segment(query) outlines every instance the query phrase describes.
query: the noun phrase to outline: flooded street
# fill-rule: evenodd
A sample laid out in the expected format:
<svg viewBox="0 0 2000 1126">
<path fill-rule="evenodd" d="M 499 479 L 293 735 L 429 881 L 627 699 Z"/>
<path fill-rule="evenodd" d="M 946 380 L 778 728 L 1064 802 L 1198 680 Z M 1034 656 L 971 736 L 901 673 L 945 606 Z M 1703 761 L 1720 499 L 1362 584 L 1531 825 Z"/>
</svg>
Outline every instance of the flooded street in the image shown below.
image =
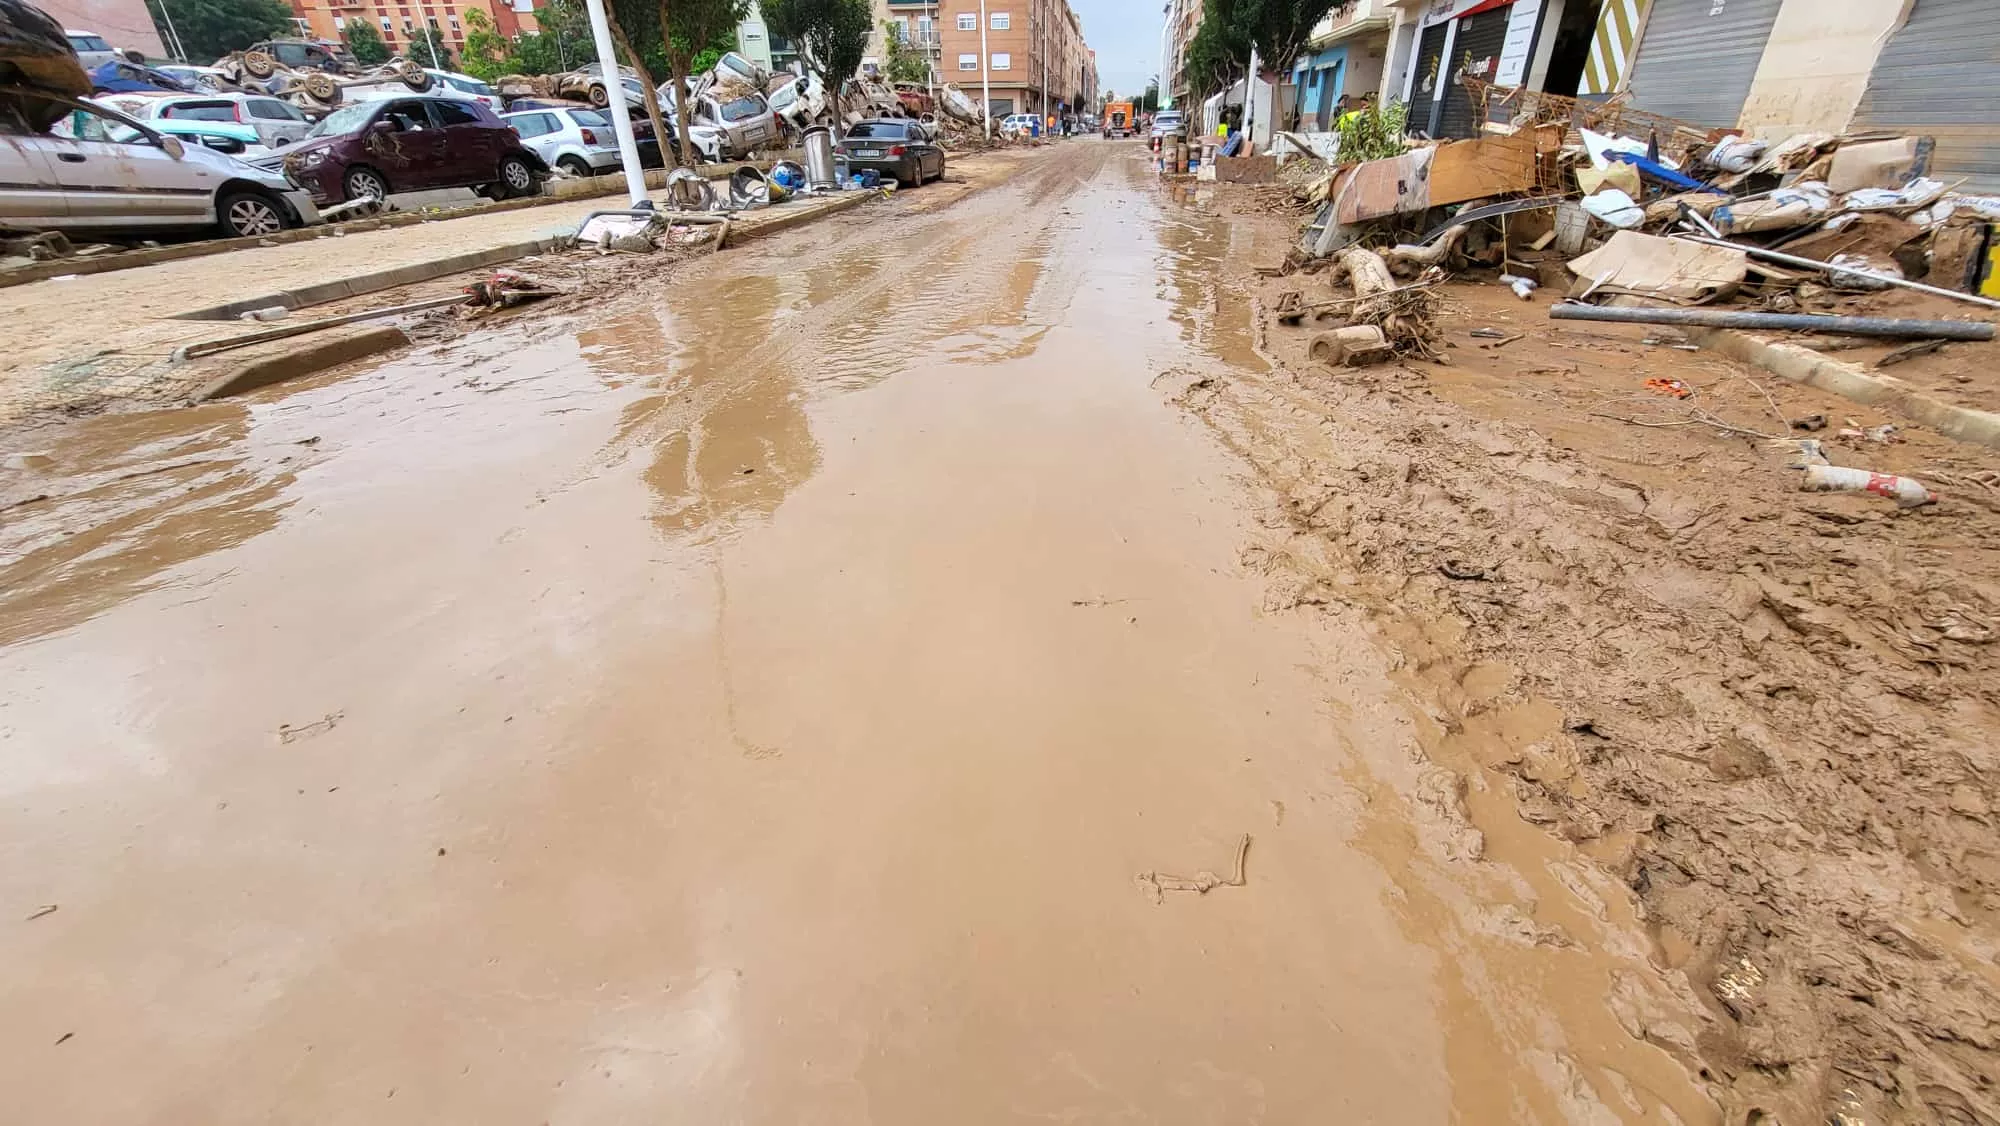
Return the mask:
<svg viewBox="0 0 2000 1126">
<path fill-rule="evenodd" d="M 670 287 L 222 404 L 77 421 L 0 482 L 0 1072 L 23 1123 L 1717 1122 L 1719 1114 L 1685 1067 L 1692 1003 L 1658 966 L 1626 889 L 1478 782 L 1437 768 L 1436 747 L 1528 745 L 1561 720 L 1521 704 L 1461 724 L 1418 701 L 1423 658 L 1336 606 L 1310 615 L 1254 565 L 1274 541 L 1259 486 L 1229 442 L 1173 401 L 1176 382 L 1262 368 L 1249 309 L 1213 300 L 1230 228 L 1159 193 L 1135 146 L 1073 141 L 954 206 L 923 211 L 921 193 L 693 265 Z M 1506 670 L 1481 667 L 1451 687 L 1463 699 L 1498 695 Z"/>
</svg>

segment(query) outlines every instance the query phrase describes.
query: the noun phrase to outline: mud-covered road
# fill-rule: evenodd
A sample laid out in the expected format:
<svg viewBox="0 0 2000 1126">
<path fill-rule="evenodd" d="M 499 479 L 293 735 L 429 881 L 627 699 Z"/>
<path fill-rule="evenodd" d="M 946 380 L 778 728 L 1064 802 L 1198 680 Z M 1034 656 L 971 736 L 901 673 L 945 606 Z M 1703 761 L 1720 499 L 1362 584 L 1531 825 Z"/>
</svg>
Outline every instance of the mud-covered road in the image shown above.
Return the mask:
<svg viewBox="0 0 2000 1126">
<path fill-rule="evenodd" d="M 0 527 L 0 1086 L 20 1123 L 931 1123 L 1716 1122 L 1721 1112 L 1695 1075 L 1698 1001 L 1658 959 L 1628 889 L 1588 856 L 1508 811 L 1477 777 L 1439 768 L 1426 748 L 1447 725 L 1463 754 L 1532 743 L 1550 721 L 1528 704 L 1449 723 L 1420 689 L 1423 663 L 1352 613 L 1273 577 L 1271 496 L 1228 439 L 1176 401 L 1192 380 L 1262 370 L 1246 305 L 1217 299 L 1229 227 L 1165 206 L 1134 145 L 1060 145 L 1002 184 L 935 211 L 906 198 L 694 265 L 668 286 L 230 403 L 77 421 L 5 470 Z M 1474 666 L 1449 686 L 1461 704 L 1499 696 L 1507 671 Z"/>
</svg>

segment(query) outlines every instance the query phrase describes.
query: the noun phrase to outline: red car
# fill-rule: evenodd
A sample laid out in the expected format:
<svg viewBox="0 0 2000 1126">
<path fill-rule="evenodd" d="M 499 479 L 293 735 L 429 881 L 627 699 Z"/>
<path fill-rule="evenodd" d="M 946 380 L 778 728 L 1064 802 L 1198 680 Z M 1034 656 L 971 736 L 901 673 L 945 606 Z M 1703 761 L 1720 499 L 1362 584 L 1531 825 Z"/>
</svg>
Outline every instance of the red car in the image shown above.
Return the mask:
<svg viewBox="0 0 2000 1126">
<path fill-rule="evenodd" d="M 477 102 L 439 97 L 413 96 L 352 103 L 326 116 L 301 140 L 254 162 L 261 167 L 281 170 L 321 204 L 439 188 L 470 187 L 493 199 L 537 194 L 550 169 L 487 107 Z"/>
</svg>

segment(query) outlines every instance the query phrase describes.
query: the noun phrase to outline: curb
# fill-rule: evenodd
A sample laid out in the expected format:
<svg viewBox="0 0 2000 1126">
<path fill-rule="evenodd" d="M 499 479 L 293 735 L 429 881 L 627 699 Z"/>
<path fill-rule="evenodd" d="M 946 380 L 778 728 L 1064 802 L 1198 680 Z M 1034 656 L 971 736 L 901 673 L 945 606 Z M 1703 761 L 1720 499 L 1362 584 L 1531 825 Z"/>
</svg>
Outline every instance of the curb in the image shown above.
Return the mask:
<svg viewBox="0 0 2000 1126">
<path fill-rule="evenodd" d="M 1868 371 L 1850 363 L 1834 360 L 1809 348 L 1725 329 L 1689 329 L 1688 336 L 1698 345 L 1796 382 L 1834 393 L 1861 403 L 1885 408 L 1955 439 L 2000 450 L 2000 414 L 1947 403 L 1898 378 Z"/>
<path fill-rule="evenodd" d="M 239 300 L 229 304 L 175 314 L 169 320 L 232 321 L 244 312 L 276 305 L 296 309 L 424 281 L 454 273 L 494 265 L 566 247 L 572 239 L 570 235 L 545 236 L 292 290 Z M 775 213 L 762 220 L 744 220 L 731 227 L 729 245 L 740 245 L 852 208 L 876 197 L 876 192 L 853 192 L 815 206 Z"/>
<path fill-rule="evenodd" d="M 492 247 L 305 287 L 240 300 L 223 305 L 174 314 L 166 319 L 207 321 L 236 319 L 241 313 L 275 305 L 295 309 L 424 281 L 452 273 L 492 265 L 550 251 L 569 242 L 568 235 L 554 235 Z"/>
<path fill-rule="evenodd" d="M 240 394 L 282 381 L 313 374 L 347 362 L 375 355 L 407 344 L 410 338 L 399 328 L 384 326 L 358 326 L 329 330 L 309 342 L 279 341 L 265 354 L 237 360 L 226 372 L 207 383 L 192 396 L 193 404 Z"/>
</svg>

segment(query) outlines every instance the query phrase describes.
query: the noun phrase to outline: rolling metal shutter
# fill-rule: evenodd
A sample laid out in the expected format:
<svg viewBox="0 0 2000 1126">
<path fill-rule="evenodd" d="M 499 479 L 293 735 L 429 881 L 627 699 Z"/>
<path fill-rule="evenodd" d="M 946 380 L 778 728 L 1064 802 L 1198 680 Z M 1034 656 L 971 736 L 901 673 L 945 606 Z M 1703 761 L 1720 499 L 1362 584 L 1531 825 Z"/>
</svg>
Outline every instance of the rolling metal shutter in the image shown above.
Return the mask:
<svg viewBox="0 0 2000 1126">
<path fill-rule="evenodd" d="M 1444 21 L 1422 31 L 1412 77 L 1408 119 L 1406 125 L 1406 133 L 1426 132 L 1430 129 L 1436 86 L 1443 81 L 1443 56 L 1445 43 L 1450 30 L 1451 21 Z"/>
<path fill-rule="evenodd" d="M 1783 0 L 1655 0 L 1632 64 L 1629 86 L 1634 107 L 1709 128 L 1736 126 Z"/>
<path fill-rule="evenodd" d="M 1852 131 L 1886 129 L 1936 138 L 1930 176 L 1950 183 L 1965 178 L 1964 192 L 2000 193 L 2000 116 L 1990 89 L 2000 68 L 2000 6 L 1989 0 L 1916 0 L 1904 26 L 1894 33 L 1880 55 L 1854 119 Z"/>
<path fill-rule="evenodd" d="M 1496 63 L 1504 45 L 1512 5 L 1504 6 L 1460 19 L 1457 35 L 1453 44 L 1445 96 L 1434 136 L 1441 138 L 1469 138 L 1476 135 L 1471 97 L 1458 80 L 1468 63 L 1475 67 L 1491 62 Z M 1490 67 L 1482 76 L 1492 81 L 1494 72 Z"/>
</svg>

